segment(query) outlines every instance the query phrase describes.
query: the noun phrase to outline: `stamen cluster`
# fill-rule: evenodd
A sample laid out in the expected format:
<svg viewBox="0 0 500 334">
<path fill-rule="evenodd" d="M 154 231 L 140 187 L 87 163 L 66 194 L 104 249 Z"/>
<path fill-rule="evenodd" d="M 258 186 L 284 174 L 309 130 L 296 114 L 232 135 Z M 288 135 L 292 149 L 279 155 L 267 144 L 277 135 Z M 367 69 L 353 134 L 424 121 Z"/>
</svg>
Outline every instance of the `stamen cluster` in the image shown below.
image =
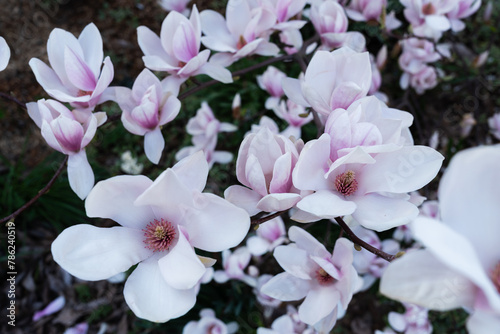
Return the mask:
<svg viewBox="0 0 500 334">
<path fill-rule="evenodd" d="M 144 243 L 146 244 L 146 248 L 153 250 L 155 252 L 160 252 L 168 250 L 176 236 L 176 230 L 172 223 L 163 219 L 159 221 L 156 219 L 148 224 L 144 230 Z"/>
<path fill-rule="evenodd" d="M 335 178 L 335 186 L 338 192 L 345 196 L 349 196 L 353 194 L 357 189 L 358 187 L 358 183 L 355 178 L 355 174 L 353 170 L 349 170 L 339 175 Z"/>
<path fill-rule="evenodd" d="M 335 279 L 326 272 L 323 268 L 320 268 L 316 271 L 315 276 L 316 279 L 320 285 L 328 285 L 332 283 Z"/>
</svg>

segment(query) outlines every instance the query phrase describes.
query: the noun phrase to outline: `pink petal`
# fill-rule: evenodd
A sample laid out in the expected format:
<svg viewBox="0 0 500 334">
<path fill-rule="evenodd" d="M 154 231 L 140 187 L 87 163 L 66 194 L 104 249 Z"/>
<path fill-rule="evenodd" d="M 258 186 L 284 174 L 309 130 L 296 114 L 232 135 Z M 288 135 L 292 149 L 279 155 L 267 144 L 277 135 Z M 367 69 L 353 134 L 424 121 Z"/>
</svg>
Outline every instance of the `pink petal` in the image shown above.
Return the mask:
<svg viewBox="0 0 500 334">
<path fill-rule="evenodd" d="M 57 312 L 61 310 L 64 307 L 65 303 L 65 298 L 64 296 L 60 296 L 54 300 L 47 305 L 43 310 L 35 312 L 35 313 L 32 319 L 33 321 L 37 321 L 41 318 Z"/>
<path fill-rule="evenodd" d="M 162 152 L 165 146 L 165 141 L 159 127 L 154 130 L 146 132 L 144 139 L 144 147 L 145 153 L 148 158 L 152 163 L 157 164 L 161 157 Z"/>
<path fill-rule="evenodd" d="M 99 76 L 101 65 L 104 57 L 103 50 L 103 45 L 102 38 L 98 29 L 94 23 L 90 23 L 84 28 L 78 38 L 78 41 L 81 45 L 84 57 L 83 58 L 85 62 L 89 67 L 93 73 L 96 78 Z"/>
<path fill-rule="evenodd" d="M 77 153 L 69 155 L 67 171 L 68 173 L 68 178 L 71 188 L 82 200 L 85 199 L 94 185 L 94 174 L 90 165 L 87 159 L 86 152 L 82 150 Z"/>
<path fill-rule="evenodd" d="M 263 285 L 261 289 L 261 293 L 276 299 L 283 301 L 292 301 L 299 300 L 305 297 L 310 288 L 310 282 L 296 277 L 288 273 L 284 272 L 273 277 L 267 283 Z"/>
</svg>

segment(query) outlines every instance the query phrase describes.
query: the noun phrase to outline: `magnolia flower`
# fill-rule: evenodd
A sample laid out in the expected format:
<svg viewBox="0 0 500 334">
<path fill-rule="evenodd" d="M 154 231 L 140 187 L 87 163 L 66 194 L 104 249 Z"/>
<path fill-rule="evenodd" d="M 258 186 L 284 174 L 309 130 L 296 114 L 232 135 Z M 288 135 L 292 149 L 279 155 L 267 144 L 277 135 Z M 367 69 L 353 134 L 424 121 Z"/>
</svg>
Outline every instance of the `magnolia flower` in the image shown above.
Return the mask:
<svg viewBox="0 0 500 334">
<path fill-rule="evenodd" d="M 224 122 L 220 122 L 214 115 L 212 110 L 205 100 L 197 111 L 196 115 L 189 120 L 186 129 L 189 134 L 193 136 L 192 139 L 193 146 L 189 146 L 181 149 L 176 155 L 176 159 L 179 160 L 185 157 L 193 154 L 199 151 L 203 151 L 210 168 L 215 162 L 223 164 L 228 163 L 233 159 L 232 153 L 225 151 L 215 151 L 218 139 L 218 134 L 224 132 L 233 132 L 237 130 L 236 126 L 232 124 Z M 236 102 L 237 98 L 235 97 Z"/>
<path fill-rule="evenodd" d="M 144 166 L 138 162 L 137 158 L 133 158 L 131 151 L 127 150 L 127 151 L 123 152 L 120 158 L 121 161 L 120 166 L 121 170 L 128 174 L 134 175 L 141 174 L 142 171 Z"/>
<path fill-rule="evenodd" d="M 164 10 L 169 11 L 175 11 L 181 13 L 186 16 L 188 16 L 190 12 L 190 10 L 191 9 L 187 8 L 187 4 L 192 0 L 159 0 L 158 2 L 159 4 Z"/>
<path fill-rule="evenodd" d="M 500 145 L 471 148 L 457 153 L 451 161 L 441 180 L 438 191 L 440 210 L 440 221 L 425 217 L 419 217 L 412 224 L 415 239 L 426 247 L 406 254 L 389 265 L 381 279 L 380 289 L 383 294 L 397 300 L 416 304 L 429 309 L 442 311 L 462 307 L 472 313 L 467 322 L 468 333 L 477 334 L 495 333 L 500 327 L 500 255 L 498 251 L 498 237 L 500 233 L 499 217 L 500 185 L 499 181 Z"/>
<path fill-rule="evenodd" d="M 363 278 L 363 285 L 361 289 L 363 291 L 371 287 L 376 280 L 381 277 L 383 272 L 389 263 L 389 262 L 368 251 L 364 248 L 354 253 L 353 266 L 361 277 Z M 398 253 L 400 249 L 399 243 L 391 239 L 386 239 L 381 241 L 375 232 L 366 229 L 360 226 L 354 226 L 352 229 L 355 235 L 370 245 L 387 253 L 394 255 Z"/>
<path fill-rule="evenodd" d="M 436 151 L 426 146 L 396 145 L 375 145 L 375 152 L 370 154 L 370 146 L 357 146 L 335 160 L 331 155 L 332 147 L 332 138 L 327 132 L 318 139 L 307 142 L 302 151 L 293 172 L 293 185 L 303 191 L 314 191 L 314 193 L 305 196 L 296 205 L 300 211 L 293 215 L 292 219 L 302 222 L 316 221 L 322 218 L 329 219 L 350 214 L 361 225 L 366 228 L 381 231 L 407 223 L 418 215 L 418 208 L 410 202 L 407 193 L 421 188 L 435 177 L 441 166 L 444 157 Z M 366 133 L 368 129 L 359 129 L 360 133 Z"/>
<path fill-rule="evenodd" d="M 299 15 L 303 9 L 307 2 L 306 0 L 263 0 L 261 6 L 271 11 L 275 15 L 277 23 L 275 24 L 273 28 L 279 30 L 283 30 L 292 29 L 297 30 L 302 28 L 307 22 L 302 20 L 290 20 L 290 19 Z"/>
<path fill-rule="evenodd" d="M 420 71 L 413 75 L 409 76 L 409 83 L 402 76 L 400 82 L 400 86 L 404 89 L 408 88 L 408 84 L 415 89 L 417 94 L 423 94 L 427 90 L 434 88 L 438 83 L 438 74 L 435 68 L 430 66 L 424 65 Z"/>
<path fill-rule="evenodd" d="M 10 49 L 4 38 L 0 36 L 0 71 L 2 71 L 6 68 L 8 64 L 10 59 L 11 53 Z"/>
<path fill-rule="evenodd" d="M 273 28 L 277 21 L 276 15 L 270 10 L 262 6 L 252 7 L 252 2 L 245 0 L 228 0 L 226 8 L 226 18 L 216 11 L 210 10 L 206 10 L 201 13 L 201 22 L 204 35 L 201 40 L 206 47 L 219 53 L 214 56 L 213 61 L 224 66 L 228 66 L 240 59 L 250 55 L 255 54 L 266 56 L 274 56 L 278 54 L 279 48 L 268 40 Z"/>
<path fill-rule="evenodd" d="M 314 334 L 318 333 L 313 327 L 308 326 L 302 322 L 298 319 L 298 315 L 296 310 L 292 305 L 288 305 L 287 313 L 280 317 L 274 320 L 272 324 L 270 329 L 261 327 L 257 329 L 257 334 Z"/>
<path fill-rule="evenodd" d="M 303 79 L 284 78 L 283 83 L 283 88 L 288 98 L 298 104 L 307 107 L 311 107 L 320 114 L 327 116 L 336 108 L 347 108 L 350 104 L 356 100 L 366 96 L 371 85 L 371 66 L 368 52 L 358 53 L 346 47 L 333 51 L 334 52 L 318 51 L 315 53 L 308 66 Z"/>
<path fill-rule="evenodd" d="M 255 294 L 257 302 L 264 307 L 263 314 L 265 318 L 269 318 L 273 313 L 276 308 L 280 306 L 282 302 L 267 295 L 262 293 L 261 290 L 262 286 L 268 282 L 274 276 L 265 274 L 258 277 L 257 280 L 256 285 L 252 291 Z"/>
<path fill-rule="evenodd" d="M 63 231 L 52 244 L 52 254 L 56 262 L 72 275 L 85 280 L 99 280 L 106 279 L 126 270 L 138 263 L 137 267 L 127 279 L 124 290 L 125 301 L 138 317 L 157 322 L 164 322 L 183 315 L 194 306 L 199 284 L 206 272 L 205 265 L 212 265 L 214 260 L 197 256 L 194 247 L 211 252 L 218 252 L 235 246 L 241 242 L 249 229 L 250 221 L 248 214 L 225 200 L 212 194 L 201 192 L 205 186 L 208 173 L 208 165 L 200 152 L 181 161 L 161 174 L 154 182 L 144 176 L 117 176 L 98 183 L 88 196 L 85 205 L 88 216 L 112 219 L 121 225 L 109 228 L 101 228 L 85 224 L 74 225 Z"/>
<path fill-rule="evenodd" d="M 431 324 L 428 318 L 428 310 L 413 304 L 403 303 L 406 310 L 405 313 L 402 314 L 394 312 L 390 312 L 388 316 L 388 321 L 392 328 L 397 331 L 407 334 L 431 334 L 433 329 Z"/>
<path fill-rule="evenodd" d="M 114 73 L 113 66 L 109 57 L 105 57 L 102 71 L 103 57 L 103 44 L 101 36 L 96 26 L 92 23 L 86 26 L 78 38 L 64 30 L 56 28 L 51 32 L 47 43 L 48 57 L 51 68 L 37 58 L 31 58 L 29 64 L 38 82 L 51 97 L 62 102 L 69 102 L 73 106 L 79 108 L 93 108 L 97 105 L 109 99 L 105 91 L 113 79 Z"/>
<path fill-rule="evenodd" d="M 275 135 L 269 129 L 264 127 L 257 133 L 249 134 L 241 143 L 236 164 L 236 174 L 239 182 L 245 186 L 234 185 L 227 188 L 224 194 L 225 198 L 246 210 L 252 215 L 262 211 L 272 212 L 286 210 L 292 207 L 302 198 L 293 187 L 291 175 L 299 154 L 295 145 L 290 139 L 281 135 Z"/>
<path fill-rule="evenodd" d="M 246 247 L 239 247 L 233 252 L 227 249 L 222 252 L 222 263 L 224 270 L 215 270 L 213 278 L 218 283 L 224 283 L 231 279 L 240 280 L 253 287 L 257 286 L 256 285 L 256 279 L 249 274 L 245 273 L 245 269 L 247 268 L 249 264 L 251 259 L 251 255 L 249 251 Z"/>
<path fill-rule="evenodd" d="M 201 25 L 200 16 L 195 4 L 189 19 L 175 11 L 171 11 L 163 21 L 161 28 L 160 37 L 145 26 L 141 26 L 137 29 L 139 45 L 144 54 L 143 60 L 147 68 L 157 71 L 164 71 L 178 76 L 184 79 L 200 74 L 206 74 L 215 79 L 224 83 L 229 83 L 233 81 L 230 72 L 221 66 L 207 62 L 210 55 L 210 50 L 204 50 L 200 52 L 201 30 Z"/>
<path fill-rule="evenodd" d="M 62 104 L 54 100 L 49 100 L 41 99 L 37 103 L 33 102 L 27 103 L 28 114 L 41 130 L 42 135 L 48 144 L 54 149 L 64 154 L 68 155 L 68 177 L 71 188 L 81 199 L 85 198 L 94 185 L 94 175 L 91 167 L 89 163 L 84 149 L 90 142 L 95 134 L 97 127 L 103 124 L 107 120 L 105 112 L 91 113 L 91 110 L 80 110 L 76 109 L 71 111 Z"/>
<path fill-rule="evenodd" d="M 434 62 L 440 59 L 441 55 L 437 51 L 435 45 L 431 42 L 427 40 L 418 38 L 409 38 L 401 41 L 401 45 L 403 52 L 398 60 L 398 62 L 402 70 L 411 74 L 415 74 L 419 72 L 426 64 Z"/>
<path fill-rule="evenodd" d="M 310 11 L 310 18 L 316 30 L 321 37 L 321 41 L 323 46 L 328 49 L 337 48 L 343 46 L 347 46 L 357 51 L 362 51 L 365 46 L 365 38 L 360 32 L 347 32 L 348 20 L 344 9 L 339 3 L 334 0 L 327 0 L 320 2 L 313 2 Z"/>
<path fill-rule="evenodd" d="M 488 124 L 492 135 L 499 140 L 500 140 L 500 113 L 497 113 L 492 116 L 493 117 L 488 118 Z"/>
<path fill-rule="evenodd" d="M 405 7 L 404 14 L 406 18 L 411 24 L 413 29 L 413 33 L 417 36 L 431 38 L 437 40 L 441 37 L 442 33 L 450 29 L 451 25 L 450 21 L 446 15 L 453 11 L 459 0 L 399 0 Z"/>
<path fill-rule="evenodd" d="M 353 20 L 358 21 L 378 21 L 383 11 L 387 5 L 387 0 L 352 0 L 346 10 L 347 15 Z"/>
<path fill-rule="evenodd" d="M 59 311 L 64 307 L 65 303 L 65 298 L 64 296 L 60 296 L 54 300 L 47 305 L 43 310 L 39 311 L 38 311 L 34 314 L 32 319 L 33 321 L 37 321 L 43 317 L 50 315 Z"/>
<path fill-rule="evenodd" d="M 313 120 L 313 114 L 306 111 L 305 107 L 301 106 L 290 100 L 285 101 L 281 101 L 277 107 L 276 105 L 273 109 L 274 113 L 280 118 L 287 122 L 288 126 L 281 134 L 287 137 L 301 138 L 301 127 L 306 124 Z"/>
<path fill-rule="evenodd" d="M 278 217 L 273 219 L 259 225 L 256 231 L 256 235 L 251 237 L 247 239 L 247 247 L 250 253 L 253 255 L 259 256 L 264 254 L 273 250 L 278 246 L 282 244 L 286 239 L 286 232 L 284 223 L 281 217 Z"/>
<path fill-rule="evenodd" d="M 446 14 L 450 22 L 451 28 L 454 32 L 462 31 L 465 27 L 465 24 L 460 20 L 470 16 L 478 10 L 481 5 L 482 0 L 459 0 L 453 9 Z"/>
<path fill-rule="evenodd" d="M 282 86 L 282 81 L 287 75 L 273 66 L 268 66 L 265 72 L 261 75 L 257 77 L 257 81 L 260 88 L 268 92 L 271 96 L 266 100 L 265 105 L 266 109 L 272 109 L 279 104 L 280 99 L 284 94 Z"/>
<path fill-rule="evenodd" d="M 204 309 L 200 311 L 200 321 L 189 321 L 183 329 L 182 334 L 231 334 L 235 333 L 238 329 L 238 325 L 236 322 L 232 322 L 227 325 L 220 320 L 216 318 L 215 313 L 212 309 Z"/>
<path fill-rule="evenodd" d="M 134 134 L 144 136 L 144 150 L 146 155 L 150 161 L 156 164 L 159 162 L 163 150 L 165 146 L 165 142 L 161 132 L 161 127 L 174 119 L 178 114 L 180 110 L 181 104 L 177 98 L 178 86 L 162 88 L 162 84 L 156 76 L 146 68 L 138 76 L 133 85 L 132 89 L 124 87 L 115 87 L 115 95 L 114 99 L 119 105 L 122 110 L 121 119 L 124 126 L 128 131 Z"/>
<path fill-rule="evenodd" d="M 346 310 L 353 295 L 360 287 L 360 280 L 352 264 L 353 258 L 353 247 L 351 242 L 344 238 L 340 238 L 336 241 L 333 254 L 329 253 L 324 246 L 311 235 L 302 229 L 293 225 L 289 230 L 289 239 L 295 243 L 285 246 L 280 246 L 275 249 L 274 256 L 285 272 L 277 275 L 262 287 L 261 291 L 274 298 L 284 301 L 290 301 L 299 300 L 305 297 L 298 310 L 299 317 L 302 322 L 315 327 L 318 331 L 329 332 L 336 322 L 338 309 Z"/>
</svg>

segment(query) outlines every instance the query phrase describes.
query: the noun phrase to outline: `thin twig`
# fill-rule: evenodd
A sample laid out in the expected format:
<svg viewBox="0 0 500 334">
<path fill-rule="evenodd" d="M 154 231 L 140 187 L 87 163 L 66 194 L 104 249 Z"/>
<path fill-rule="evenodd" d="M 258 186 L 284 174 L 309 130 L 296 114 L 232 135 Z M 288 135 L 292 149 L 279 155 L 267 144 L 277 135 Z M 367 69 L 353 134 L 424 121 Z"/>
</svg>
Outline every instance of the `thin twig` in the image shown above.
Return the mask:
<svg viewBox="0 0 500 334">
<path fill-rule="evenodd" d="M 261 217 L 261 213 L 258 214 L 252 217 L 251 218 L 251 225 L 254 226 L 259 225 L 263 223 L 273 219 L 281 215 L 287 211 L 288 210 L 283 210 L 285 211 L 279 211 L 264 217 Z"/>
<path fill-rule="evenodd" d="M 30 200 L 17 210 L 10 215 L 0 220 L 0 224 L 6 223 L 7 222 L 13 219 L 29 207 L 34 203 L 51 188 L 57 178 L 62 172 L 68 160 L 68 156 L 66 156 L 57 170 L 52 178 L 47 184 L 47 185 L 43 188 Z"/>
<path fill-rule="evenodd" d="M 13 102 L 17 104 L 21 107 L 25 109 L 27 109 L 26 104 L 20 101 L 16 98 L 8 94 L 1 92 L 0 93 L 0 97 L 4 98 L 5 99 Z"/>
<path fill-rule="evenodd" d="M 334 219 L 336 220 L 336 221 L 354 243 L 364 248 L 370 252 L 384 259 L 389 262 L 393 261 L 396 257 L 396 255 L 393 255 L 386 253 L 379 249 L 374 247 L 371 245 L 367 243 L 354 234 L 354 233 L 343 220 L 342 218 L 338 217 Z"/>
</svg>

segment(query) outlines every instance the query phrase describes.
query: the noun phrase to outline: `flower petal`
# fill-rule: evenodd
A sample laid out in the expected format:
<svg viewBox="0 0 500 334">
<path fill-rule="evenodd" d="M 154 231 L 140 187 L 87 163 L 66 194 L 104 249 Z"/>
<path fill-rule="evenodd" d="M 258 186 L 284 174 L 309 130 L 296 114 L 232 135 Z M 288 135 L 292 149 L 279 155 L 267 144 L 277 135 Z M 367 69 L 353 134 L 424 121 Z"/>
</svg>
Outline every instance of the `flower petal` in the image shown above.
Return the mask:
<svg viewBox="0 0 500 334">
<path fill-rule="evenodd" d="M 276 299 L 283 301 L 292 301 L 299 300 L 305 297 L 310 288 L 310 282 L 307 280 L 300 279 L 290 274 L 285 272 L 277 275 L 270 279 L 267 283 L 263 285 L 261 289 L 261 293 Z"/>
<path fill-rule="evenodd" d="M 143 242 L 143 237 L 141 232 L 136 230 L 122 227 L 100 228 L 91 225 L 83 224 L 78 224 L 65 229 L 52 243 L 51 249 L 54 260 L 65 270 L 72 275 L 81 279 L 95 281 L 109 278 L 117 274 L 125 271 L 135 264 L 149 257 L 152 252 L 146 248 Z"/>
<path fill-rule="evenodd" d="M 94 185 L 94 174 L 90 165 L 87 159 L 86 152 L 83 150 L 75 154 L 70 154 L 68 161 L 68 165 L 67 169 L 69 182 L 71 188 L 82 200 L 85 199 L 93 187 Z"/>
<path fill-rule="evenodd" d="M 146 132 L 144 139 L 144 150 L 146 155 L 151 162 L 157 165 L 161 157 L 162 152 L 165 146 L 165 141 L 161 132 L 161 130 L 158 126 L 155 130 Z"/>
<path fill-rule="evenodd" d="M 333 287 L 329 286 L 321 287 L 323 286 L 318 286 L 308 292 L 307 296 L 299 307 L 298 312 L 301 321 L 312 326 L 324 318 L 336 308 L 340 300 L 340 293 Z"/>
</svg>

